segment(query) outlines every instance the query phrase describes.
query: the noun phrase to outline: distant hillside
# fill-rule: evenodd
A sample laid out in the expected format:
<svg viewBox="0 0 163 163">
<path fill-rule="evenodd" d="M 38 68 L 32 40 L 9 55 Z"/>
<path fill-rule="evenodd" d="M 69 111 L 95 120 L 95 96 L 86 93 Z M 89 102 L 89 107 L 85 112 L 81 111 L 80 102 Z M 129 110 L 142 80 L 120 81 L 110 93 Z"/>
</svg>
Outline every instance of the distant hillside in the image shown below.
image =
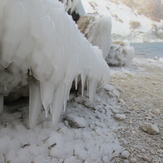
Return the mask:
<svg viewBox="0 0 163 163">
<path fill-rule="evenodd" d="M 163 0 L 81 0 L 84 6 L 86 13 L 95 13 L 103 15 L 111 15 L 112 19 L 112 32 L 113 40 L 128 40 L 132 42 L 155 41 L 163 41 Z"/>
<path fill-rule="evenodd" d="M 135 12 L 136 13 L 140 15 L 143 14 L 148 17 L 155 21 L 161 21 L 159 20 L 163 19 L 163 1 L 159 0 L 136 0 L 138 1 L 134 0 L 110 0 L 113 1 L 116 3 L 119 2 L 123 2 L 125 4 L 129 7 L 133 9 Z"/>
</svg>

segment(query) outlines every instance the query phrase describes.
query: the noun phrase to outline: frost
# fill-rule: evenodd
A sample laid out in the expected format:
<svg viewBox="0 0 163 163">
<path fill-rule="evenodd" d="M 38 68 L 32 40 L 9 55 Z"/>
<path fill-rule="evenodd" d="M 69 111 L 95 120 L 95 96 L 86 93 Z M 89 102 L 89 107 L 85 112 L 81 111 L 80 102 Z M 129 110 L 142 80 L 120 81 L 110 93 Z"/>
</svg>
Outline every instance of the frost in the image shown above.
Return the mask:
<svg viewBox="0 0 163 163">
<path fill-rule="evenodd" d="M 105 85 L 109 79 L 109 68 L 103 58 L 102 53 L 97 47 L 93 47 L 84 37 L 79 31 L 76 25 L 69 16 L 65 13 L 63 5 L 56 0 L 40 0 L 36 1 L 30 0 L 25 0 L 21 1 L 17 0 L 10 1 L 11 0 L 0 1 L 0 20 L 1 24 L 0 29 L 1 54 L 0 67 L 0 83 L 1 85 L 0 90 L 1 96 L 0 103 L 2 106 L 3 96 L 7 96 L 11 92 L 15 92 L 24 86 L 29 85 L 30 90 L 29 125 L 32 129 L 35 125 L 42 105 L 44 108 L 47 116 L 49 112 L 52 114 L 52 118 L 53 124 L 56 124 L 69 98 L 69 94 L 72 84 L 76 77 L 81 75 L 82 89 L 82 96 L 84 93 L 85 83 L 87 83 L 90 100 L 92 101 L 97 87 Z M 76 89 L 77 87 L 77 79 L 76 81 Z"/>
</svg>

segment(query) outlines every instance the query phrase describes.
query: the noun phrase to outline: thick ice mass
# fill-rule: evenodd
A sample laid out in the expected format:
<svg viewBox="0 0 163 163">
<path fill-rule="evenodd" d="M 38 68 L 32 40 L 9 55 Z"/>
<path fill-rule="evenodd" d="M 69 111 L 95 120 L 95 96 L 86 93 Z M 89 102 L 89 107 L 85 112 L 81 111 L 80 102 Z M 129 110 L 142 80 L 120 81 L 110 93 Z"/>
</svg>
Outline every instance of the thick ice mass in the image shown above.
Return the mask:
<svg viewBox="0 0 163 163">
<path fill-rule="evenodd" d="M 84 90 L 85 81 L 87 78 L 90 99 L 92 100 L 97 86 L 103 85 L 108 82 L 109 74 L 109 68 L 103 58 L 102 53 L 97 47 L 93 47 L 79 31 L 76 24 L 72 20 L 70 16 L 66 13 L 62 4 L 56 0 L 11 0 L 0 0 L 0 48 L 1 46 L 0 56 L 0 111 L 2 111 L 3 100 L 3 96 L 7 96 L 11 92 L 15 92 L 22 87 L 29 84 L 30 90 L 30 99 L 29 118 L 30 122 L 29 124 L 31 128 L 36 124 L 36 120 L 38 116 L 41 105 L 43 105 L 47 116 L 50 110 L 54 124 L 57 122 L 63 109 L 66 105 L 72 83 L 80 74 L 82 77 L 82 93 Z M 36 80 L 28 82 L 31 75 Z"/>
<path fill-rule="evenodd" d="M 84 16 L 83 16 L 79 19 L 77 23 L 80 30 L 82 32 L 92 45 L 97 46 L 101 49 L 103 53 L 103 57 L 106 58 L 108 54 L 112 43 L 111 32 L 111 19 L 109 16 L 103 15 L 92 14 L 88 14 Z"/>
</svg>

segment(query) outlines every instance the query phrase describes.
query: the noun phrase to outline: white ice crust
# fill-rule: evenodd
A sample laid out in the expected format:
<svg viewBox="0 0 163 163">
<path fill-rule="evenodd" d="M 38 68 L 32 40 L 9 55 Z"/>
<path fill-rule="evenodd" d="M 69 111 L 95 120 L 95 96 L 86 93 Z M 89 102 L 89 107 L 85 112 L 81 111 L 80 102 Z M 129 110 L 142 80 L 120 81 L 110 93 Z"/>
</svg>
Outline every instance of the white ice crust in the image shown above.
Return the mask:
<svg viewBox="0 0 163 163">
<path fill-rule="evenodd" d="M 17 89 L 29 84 L 27 80 L 28 72 L 38 81 L 36 82 L 31 82 L 30 86 L 30 107 L 29 105 L 30 114 L 29 120 L 30 120 L 29 127 L 33 128 L 35 126 L 37 117 L 39 113 L 40 107 L 42 105 L 46 112 L 46 116 L 51 111 L 53 123 L 56 124 L 63 110 L 66 106 L 73 80 L 81 76 L 82 90 L 84 91 L 85 83 L 87 83 L 90 100 L 92 100 L 97 86 L 101 86 L 108 82 L 109 76 L 109 68 L 103 58 L 102 53 L 97 47 L 93 47 L 79 31 L 76 24 L 74 23 L 72 19 L 66 12 L 62 4 L 56 0 L 0 0 L 0 77 L 0 108 L 3 102 L 3 96 L 7 96 L 11 92 L 16 91 Z"/>
</svg>

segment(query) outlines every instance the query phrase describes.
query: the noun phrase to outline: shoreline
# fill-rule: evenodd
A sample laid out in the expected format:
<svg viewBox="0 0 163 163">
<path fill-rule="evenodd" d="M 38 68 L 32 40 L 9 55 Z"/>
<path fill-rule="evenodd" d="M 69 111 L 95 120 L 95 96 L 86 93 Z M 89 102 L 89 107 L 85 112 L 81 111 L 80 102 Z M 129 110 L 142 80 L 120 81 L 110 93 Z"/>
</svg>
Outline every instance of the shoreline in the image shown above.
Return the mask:
<svg viewBox="0 0 163 163">
<path fill-rule="evenodd" d="M 138 162 L 145 163 L 149 162 L 154 163 L 163 163 L 163 144 L 160 142 L 163 142 L 163 81 L 163 62 L 161 61 L 149 58 L 141 58 L 136 56 L 130 66 L 125 68 L 113 68 L 111 78 L 111 83 L 120 90 L 120 96 L 119 103 L 120 107 L 119 112 L 126 114 L 126 119 L 122 121 L 118 121 L 119 125 L 124 129 L 118 130 L 116 134 L 117 134 L 121 145 L 130 153 L 130 157 L 126 158 L 129 162 L 134 163 L 133 159 Z M 143 123 L 149 123 L 157 125 L 160 131 L 159 135 L 151 135 L 142 131 L 140 128 Z M 120 157 L 115 159 L 116 161 L 121 160 L 125 160 Z"/>
</svg>

